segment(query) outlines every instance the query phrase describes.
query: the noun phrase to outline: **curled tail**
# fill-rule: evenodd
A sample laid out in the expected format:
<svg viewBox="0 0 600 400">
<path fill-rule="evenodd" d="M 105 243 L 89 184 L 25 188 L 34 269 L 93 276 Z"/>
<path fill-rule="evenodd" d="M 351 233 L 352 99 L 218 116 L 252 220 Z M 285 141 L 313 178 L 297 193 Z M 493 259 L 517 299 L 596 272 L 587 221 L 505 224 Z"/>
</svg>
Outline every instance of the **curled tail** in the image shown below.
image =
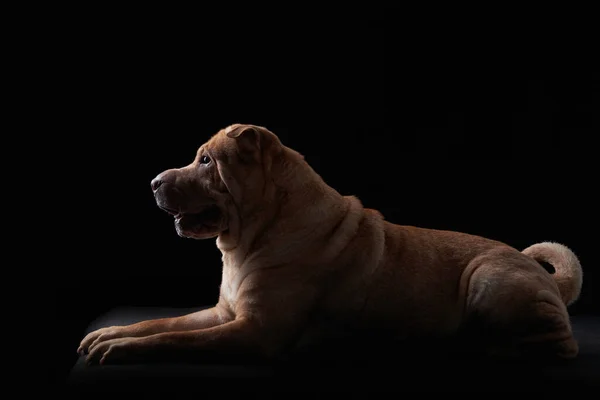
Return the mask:
<svg viewBox="0 0 600 400">
<path fill-rule="evenodd" d="M 533 245 L 523 250 L 522 253 L 533 258 L 537 261 L 550 263 L 555 268 L 555 273 L 552 275 L 556 282 L 560 292 L 563 302 L 567 305 L 573 304 L 578 298 L 580 294 L 583 278 L 583 272 L 579 261 L 576 255 L 567 247 L 561 244 L 552 242 L 542 242 Z"/>
</svg>

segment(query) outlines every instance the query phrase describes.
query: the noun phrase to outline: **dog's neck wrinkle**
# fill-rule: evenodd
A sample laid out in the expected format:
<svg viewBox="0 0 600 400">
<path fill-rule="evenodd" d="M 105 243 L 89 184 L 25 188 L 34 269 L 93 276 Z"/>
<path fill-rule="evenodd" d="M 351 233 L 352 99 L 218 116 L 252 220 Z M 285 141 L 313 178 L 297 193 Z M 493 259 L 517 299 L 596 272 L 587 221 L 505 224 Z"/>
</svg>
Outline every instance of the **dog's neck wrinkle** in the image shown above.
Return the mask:
<svg viewBox="0 0 600 400">
<path fill-rule="evenodd" d="M 285 157 L 283 157 L 273 165 L 273 176 L 274 182 L 286 195 L 286 206 L 291 207 L 312 207 L 319 205 L 326 207 L 331 204 L 339 204 L 342 200 L 343 196 L 327 184 L 322 178 L 304 159 L 300 154 L 293 150 L 288 148 L 284 148 Z"/>
<path fill-rule="evenodd" d="M 260 248 L 262 240 L 268 236 L 270 242 L 277 241 L 278 232 L 282 229 L 296 232 L 295 238 L 288 238 L 281 246 L 302 246 L 306 243 L 314 243 L 314 239 L 326 235 L 332 224 L 336 225 L 345 218 L 348 211 L 348 203 L 341 194 L 326 184 L 320 176 L 305 162 L 300 154 L 290 149 L 284 148 L 287 156 L 274 158 L 269 176 L 264 178 L 269 179 L 267 194 L 262 200 L 269 206 L 253 209 L 251 213 L 246 209 L 239 222 L 245 224 L 238 229 L 244 232 L 243 236 L 221 239 L 219 247 L 223 255 L 223 261 L 239 269 L 253 253 L 253 249 Z M 303 218 L 298 218 L 299 213 Z M 228 246 L 224 245 L 227 240 Z"/>
<path fill-rule="evenodd" d="M 235 227 L 236 225 L 236 234 L 220 237 L 217 244 L 223 255 L 229 259 L 234 260 L 233 264 L 239 264 L 253 248 L 255 243 L 275 220 L 279 217 L 282 201 L 282 192 L 276 185 L 273 180 L 271 173 L 266 171 L 262 194 L 261 205 L 249 208 L 244 208 L 242 200 L 241 205 L 233 205 L 237 210 Z"/>
<path fill-rule="evenodd" d="M 260 191 L 262 198 L 261 202 L 258 206 L 245 202 L 243 198 L 238 202 L 231 203 L 231 207 L 237 211 L 234 213 L 235 221 L 231 223 L 235 225 L 235 229 L 231 230 L 217 239 L 217 246 L 222 253 L 235 251 L 240 254 L 240 246 L 242 252 L 249 249 L 244 249 L 242 241 L 241 232 L 247 229 L 250 233 L 245 232 L 245 236 L 251 236 L 252 230 L 261 231 L 261 226 L 252 226 L 256 224 L 261 225 L 261 221 L 267 224 L 272 217 L 272 207 L 265 207 L 264 204 L 279 204 L 274 201 L 277 195 L 276 188 L 273 182 L 272 171 L 273 158 L 267 153 L 269 152 L 262 148 L 261 166 L 263 174 L 263 186 Z M 250 228 L 246 227 L 250 224 Z"/>
<path fill-rule="evenodd" d="M 235 259 L 240 267 L 245 264 L 252 265 L 257 264 L 252 269 L 270 267 L 274 264 L 298 263 L 297 256 L 318 253 L 322 255 L 319 260 L 326 263 L 332 261 L 345 246 L 350 237 L 341 237 L 335 234 L 344 225 L 344 232 L 355 232 L 354 225 L 358 226 L 357 222 L 362 216 L 362 206 L 357 199 L 340 197 L 339 201 L 333 203 L 331 198 L 323 197 L 320 201 L 300 205 L 293 202 L 284 201 L 279 203 L 279 207 L 271 213 L 259 229 L 253 229 L 254 235 L 252 241 L 241 247 Z M 268 255 L 269 265 L 262 265 L 260 260 L 264 257 L 266 251 Z M 289 212 L 291 208 L 302 213 L 301 219 L 293 212 Z M 316 251 L 317 248 L 326 247 L 325 251 Z M 268 248 L 265 243 L 269 244 Z"/>
<path fill-rule="evenodd" d="M 273 268 L 300 268 L 311 273 L 319 274 L 333 272 L 328 266 L 342 254 L 356 235 L 360 224 L 364 217 L 364 210 L 360 201 L 351 195 L 342 199 L 342 203 L 337 206 L 341 214 L 325 223 L 317 222 L 304 231 L 296 231 L 292 237 L 280 234 L 278 230 L 280 219 L 274 216 L 275 223 L 264 231 L 259 233 L 250 246 L 242 245 L 232 251 L 223 253 L 223 272 L 222 291 L 231 304 L 235 304 L 238 291 L 245 279 L 255 272 Z M 266 237 L 269 246 L 265 246 L 260 240 Z M 320 256 L 306 258 L 307 254 Z"/>
<path fill-rule="evenodd" d="M 262 225 L 254 228 L 254 232 L 268 232 L 270 226 L 279 223 L 309 226 L 315 223 L 322 222 L 324 209 L 334 213 L 331 218 L 341 217 L 343 211 L 339 209 L 339 205 L 344 203 L 342 195 L 326 184 L 320 176 L 306 163 L 301 155 L 293 150 L 285 147 L 282 150 L 282 156 L 277 155 L 272 160 L 270 173 L 265 175 L 265 185 L 263 201 L 267 206 L 252 209 L 240 210 L 244 215 L 242 219 L 247 222 L 252 220 L 251 225 Z M 257 237 L 243 239 L 249 242 L 256 242 Z M 297 214 L 303 214 L 302 220 L 298 220 Z"/>
<path fill-rule="evenodd" d="M 238 241 L 238 246 L 232 249 L 231 253 L 235 252 L 234 259 L 238 260 L 237 264 L 241 265 L 243 260 L 247 258 L 248 254 L 252 253 L 260 241 L 266 234 L 270 228 L 281 217 L 281 207 L 278 201 L 271 202 L 273 206 L 264 208 L 261 213 L 255 213 L 244 220 L 248 222 L 240 228 L 245 232 L 244 237 L 240 237 Z"/>
</svg>

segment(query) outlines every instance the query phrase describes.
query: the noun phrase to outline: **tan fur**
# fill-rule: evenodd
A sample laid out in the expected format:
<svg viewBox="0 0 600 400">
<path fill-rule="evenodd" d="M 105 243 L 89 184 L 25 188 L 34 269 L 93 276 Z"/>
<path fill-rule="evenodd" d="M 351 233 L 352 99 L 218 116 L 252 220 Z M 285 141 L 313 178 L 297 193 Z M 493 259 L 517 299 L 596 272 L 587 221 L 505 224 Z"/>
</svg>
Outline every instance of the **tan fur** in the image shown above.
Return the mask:
<svg viewBox="0 0 600 400">
<path fill-rule="evenodd" d="M 581 290 L 583 279 L 583 272 L 578 259 L 574 253 L 566 246 L 558 243 L 548 242 L 541 242 L 533 245 L 523 250 L 523 253 L 533 258 L 537 261 L 548 262 L 554 267 L 556 271 L 552 276 L 557 281 L 563 302 L 567 305 L 573 304 L 579 297 Z"/>
<path fill-rule="evenodd" d="M 503 243 L 470 234 L 398 225 L 387 222 L 379 212 L 364 208 L 356 197 L 342 195 L 325 183 L 297 152 L 281 144 L 277 136 L 263 127 L 236 124 L 219 132 L 200 148 L 194 162 L 185 168 L 164 171 L 153 182 L 157 204 L 182 218 L 175 226 L 181 236 L 199 239 L 217 237 L 217 245 L 222 253 L 223 269 L 219 302 L 213 308 L 182 317 L 147 321 L 129 326 L 104 328 L 89 334 L 82 342 L 79 351 L 88 352 L 88 362 L 111 362 L 158 358 L 167 354 L 176 357 L 192 356 L 200 360 L 212 353 L 224 357 L 233 353 L 262 357 L 272 357 L 347 334 L 376 333 L 362 336 L 368 341 L 374 337 L 410 341 L 416 338 L 440 339 L 451 337 L 473 327 L 486 327 L 476 335 L 490 353 L 527 355 L 531 349 L 537 354 L 568 358 L 577 355 L 577 344 L 572 335 L 565 303 L 571 304 L 579 294 L 581 283 L 581 268 L 574 254 L 563 245 L 542 243 L 521 252 Z M 187 216 L 204 212 L 210 205 L 219 209 L 219 218 L 197 229 L 185 223 Z M 553 278 L 536 260 L 552 262 L 558 272 Z"/>
</svg>

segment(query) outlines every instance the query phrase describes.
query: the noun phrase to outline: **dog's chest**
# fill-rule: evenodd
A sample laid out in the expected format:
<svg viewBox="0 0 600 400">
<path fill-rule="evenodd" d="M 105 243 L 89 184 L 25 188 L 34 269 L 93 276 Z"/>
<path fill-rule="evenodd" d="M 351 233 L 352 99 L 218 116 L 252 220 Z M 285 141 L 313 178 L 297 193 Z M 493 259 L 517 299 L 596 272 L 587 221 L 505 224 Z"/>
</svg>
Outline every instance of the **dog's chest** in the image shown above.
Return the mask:
<svg viewBox="0 0 600 400">
<path fill-rule="evenodd" d="M 223 271 L 222 280 L 220 290 L 220 296 L 230 305 L 234 304 L 235 302 L 241 281 L 239 271 L 235 271 L 230 268 L 224 268 Z"/>
<path fill-rule="evenodd" d="M 220 295 L 233 310 L 236 304 L 238 304 L 240 295 L 240 289 L 243 283 L 251 273 L 259 268 L 258 264 L 254 263 L 241 263 L 237 264 L 232 260 L 228 260 L 224 258 L 222 278 L 220 291 Z M 251 299 L 244 299 L 245 301 L 249 301 Z"/>
</svg>

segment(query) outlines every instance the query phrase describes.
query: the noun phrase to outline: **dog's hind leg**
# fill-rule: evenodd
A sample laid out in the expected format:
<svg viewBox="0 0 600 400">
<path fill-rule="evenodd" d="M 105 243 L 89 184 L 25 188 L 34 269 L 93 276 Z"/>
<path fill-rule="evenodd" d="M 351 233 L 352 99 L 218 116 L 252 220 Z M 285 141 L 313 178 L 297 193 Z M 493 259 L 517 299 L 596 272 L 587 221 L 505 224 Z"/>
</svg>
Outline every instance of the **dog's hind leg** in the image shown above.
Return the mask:
<svg viewBox="0 0 600 400">
<path fill-rule="evenodd" d="M 547 358 L 560 359 L 574 358 L 578 352 L 578 345 L 572 333 L 568 312 L 550 275 L 536 262 L 511 254 L 510 257 L 495 257 L 489 261 L 485 261 L 473 271 L 469 281 L 466 308 L 466 319 L 469 335 L 488 355 L 512 358 L 516 356 L 533 359 Z"/>
<path fill-rule="evenodd" d="M 526 356 L 530 355 L 536 357 L 553 357 L 567 359 L 576 357 L 578 353 L 578 345 L 573 335 L 568 313 L 566 307 L 558 295 L 547 290 L 539 290 L 536 295 L 535 303 L 535 310 L 532 314 L 531 324 L 531 328 L 521 335 L 518 342 L 521 352 Z"/>
</svg>

